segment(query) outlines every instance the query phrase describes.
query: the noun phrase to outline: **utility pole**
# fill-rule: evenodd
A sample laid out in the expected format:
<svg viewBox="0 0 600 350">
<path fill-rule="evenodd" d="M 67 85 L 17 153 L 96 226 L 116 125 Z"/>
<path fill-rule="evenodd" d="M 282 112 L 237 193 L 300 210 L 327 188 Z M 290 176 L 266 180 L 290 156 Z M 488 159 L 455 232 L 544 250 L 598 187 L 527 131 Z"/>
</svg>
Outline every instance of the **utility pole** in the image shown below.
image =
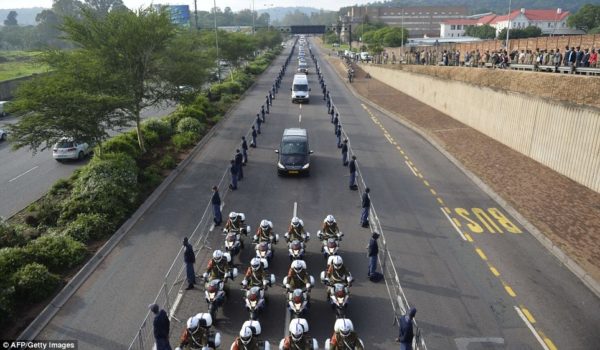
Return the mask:
<svg viewBox="0 0 600 350">
<path fill-rule="evenodd" d="M 508 15 L 507 17 L 508 21 L 507 31 L 506 40 L 506 50 L 508 53 L 509 49 L 509 42 L 510 34 L 511 20 L 510 15 L 511 17 L 511 12 L 512 0 L 509 0 Z"/>
<path fill-rule="evenodd" d="M 215 40 L 216 45 L 217 65 L 217 72 L 219 83 L 221 83 L 220 59 L 219 53 L 218 38 L 217 17 L 216 19 L 217 13 L 216 0 L 213 0 L 214 7 L 213 14 L 214 20 Z"/>
</svg>

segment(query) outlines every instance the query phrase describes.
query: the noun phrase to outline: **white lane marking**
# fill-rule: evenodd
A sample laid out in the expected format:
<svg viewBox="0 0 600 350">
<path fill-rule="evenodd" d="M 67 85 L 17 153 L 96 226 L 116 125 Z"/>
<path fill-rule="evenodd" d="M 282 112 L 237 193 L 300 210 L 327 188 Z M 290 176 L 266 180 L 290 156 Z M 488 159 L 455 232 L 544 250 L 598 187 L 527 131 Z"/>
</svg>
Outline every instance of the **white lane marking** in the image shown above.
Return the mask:
<svg viewBox="0 0 600 350">
<path fill-rule="evenodd" d="M 12 182 L 16 180 L 30 172 L 38 168 L 40 166 L 36 166 L 32 168 L 17 176 L 9 180 L 8 182 Z"/>
<path fill-rule="evenodd" d="M 285 312 L 284 333 L 283 337 L 285 338 L 288 334 L 288 326 L 291 320 L 291 317 L 290 312 L 287 308 L 288 302 L 287 298 L 287 294 L 286 292 L 285 297 L 286 303 Z M 298 208 L 297 202 L 294 202 L 293 215 L 295 218 L 297 215 L 297 206 Z"/>
<path fill-rule="evenodd" d="M 409 161 L 405 161 L 406 164 L 410 169 L 415 176 L 418 177 L 418 176 L 415 170 L 408 162 Z"/>
<path fill-rule="evenodd" d="M 444 215 L 449 221 L 456 231 L 458 232 L 462 239 L 466 241 L 467 240 L 465 236 L 450 217 L 443 209 L 444 208 L 440 208 L 440 209 Z"/>
<path fill-rule="evenodd" d="M 297 216 L 297 202 L 294 202 L 293 216 L 295 216 L 293 217 Z"/>
<path fill-rule="evenodd" d="M 518 314 L 521 319 L 522 319 L 533 334 L 540 344 L 544 350 L 550 350 L 549 348 L 535 329 L 520 309 L 519 307 L 515 306 L 514 307 L 514 308 Z"/>
<path fill-rule="evenodd" d="M 180 302 L 181 302 L 183 296 L 183 292 L 180 290 L 173 304 L 173 305 L 169 311 L 169 316 L 172 317 L 175 313 L 176 312 Z"/>
<path fill-rule="evenodd" d="M 299 113 L 299 123 L 301 123 L 302 117 L 301 113 L 300 115 Z"/>
</svg>

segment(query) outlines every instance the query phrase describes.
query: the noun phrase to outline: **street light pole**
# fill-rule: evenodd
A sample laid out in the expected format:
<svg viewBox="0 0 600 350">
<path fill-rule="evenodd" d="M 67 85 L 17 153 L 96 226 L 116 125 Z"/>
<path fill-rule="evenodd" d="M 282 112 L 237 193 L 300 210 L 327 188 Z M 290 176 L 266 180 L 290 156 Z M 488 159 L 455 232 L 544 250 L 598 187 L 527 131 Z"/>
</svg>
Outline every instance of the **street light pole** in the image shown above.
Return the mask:
<svg viewBox="0 0 600 350">
<path fill-rule="evenodd" d="M 511 22 L 511 12 L 512 0 L 509 0 L 508 15 L 508 22 L 506 40 L 506 48 L 507 52 L 510 50 L 509 45 L 510 32 Z"/>
<path fill-rule="evenodd" d="M 214 20 L 215 40 L 216 45 L 217 65 L 217 72 L 219 83 L 221 83 L 221 78 L 220 61 L 219 52 L 218 37 L 217 18 L 216 20 L 217 13 L 216 0 L 213 0 L 214 7 L 213 14 Z"/>
</svg>

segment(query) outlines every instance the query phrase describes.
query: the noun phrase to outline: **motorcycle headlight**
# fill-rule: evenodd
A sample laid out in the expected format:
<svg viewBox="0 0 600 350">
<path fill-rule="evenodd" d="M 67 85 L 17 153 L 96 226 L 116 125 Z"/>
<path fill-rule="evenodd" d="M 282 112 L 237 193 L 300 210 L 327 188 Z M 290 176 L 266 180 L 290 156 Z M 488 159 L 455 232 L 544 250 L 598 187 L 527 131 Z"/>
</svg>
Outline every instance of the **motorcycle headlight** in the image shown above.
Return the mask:
<svg viewBox="0 0 600 350">
<path fill-rule="evenodd" d="M 216 293 L 213 292 L 209 292 L 209 300 L 211 300 L 211 301 L 215 299 Z"/>
<path fill-rule="evenodd" d="M 308 163 L 306 164 L 301 168 L 304 169 L 308 169 L 310 164 Z"/>
<path fill-rule="evenodd" d="M 282 163 L 278 162 L 278 168 L 283 169 L 285 169 L 285 167 Z"/>
<path fill-rule="evenodd" d="M 295 249 L 293 249 L 293 253 L 294 255 L 298 255 L 299 254 L 299 250 Z"/>
<path fill-rule="evenodd" d="M 337 297 L 336 300 L 337 298 L 337 302 L 339 305 L 343 304 L 344 300 L 344 297 Z"/>
<path fill-rule="evenodd" d="M 260 255 L 263 259 L 266 255 L 266 252 L 264 251 L 260 251 Z"/>
<path fill-rule="evenodd" d="M 335 248 L 328 247 L 328 250 L 330 254 L 333 254 L 335 252 Z"/>
<path fill-rule="evenodd" d="M 302 304 L 300 303 L 295 303 L 294 306 L 295 310 L 298 311 L 301 309 Z"/>
<path fill-rule="evenodd" d="M 253 308 L 255 308 L 257 304 L 257 301 L 250 301 L 250 306 Z"/>
</svg>

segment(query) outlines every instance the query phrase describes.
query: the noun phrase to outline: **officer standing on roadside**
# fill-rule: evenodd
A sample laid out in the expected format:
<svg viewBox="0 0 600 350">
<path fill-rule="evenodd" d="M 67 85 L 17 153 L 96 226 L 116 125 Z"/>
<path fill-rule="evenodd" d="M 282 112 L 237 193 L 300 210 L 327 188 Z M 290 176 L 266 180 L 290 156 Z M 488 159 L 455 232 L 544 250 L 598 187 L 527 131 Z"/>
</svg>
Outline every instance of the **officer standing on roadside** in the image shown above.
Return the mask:
<svg viewBox="0 0 600 350">
<path fill-rule="evenodd" d="M 400 317 L 399 322 L 399 335 L 396 341 L 400 343 L 400 350 L 413 350 L 412 346 L 414 335 L 414 327 L 413 320 L 417 312 L 416 308 L 412 307 L 407 314 Z"/>
<path fill-rule="evenodd" d="M 348 140 L 346 139 L 344 139 L 343 144 L 341 148 L 342 158 L 343 162 L 343 166 L 347 166 L 348 164 L 348 157 L 347 159 L 348 152 L 348 144 L 347 146 Z"/>
<path fill-rule="evenodd" d="M 245 166 L 248 160 L 247 154 L 248 148 L 248 147 L 245 136 L 242 136 L 242 142 L 241 146 L 242 148 L 243 162 L 244 167 Z"/>
<path fill-rule="evenodd" d="M 164 309 L 159 309 L 159 306 L 156 304 L 150 304 L 149 307 L 150 311 L 155 315 L 153 321 L 153 332 L 155 340 L 156 350 L 172 350 L 169 341 L 170 323 L 168 315 Z"/>
<path fill-rule="evenodd" d="M 238 173 L 237 172 L 238 177 L 238 181 L 242 180 L 243 178 L 243 156 L 238 148 L 237 150 L 236 148 L 236 153 L 234 157 L 235 163 L 236 164 Z"/>
<path fill-rule="evenodd" d="M 185 248 L 183 258 L 184 256 L 184 262 L 186 266 L 186 274 L 188 285 L 187 290 L 193 289 L 195 284 L 195 269 L 194 271 L 195 256 L 192 245 L 188 242 L 188 238 L 186 236 L 183 240 L 183 245 Z"/>
<path fill-rule="evenodd" d="M 252 141 L 250 146 L 254 148 L 256 148 L 257 142 L 256 144 L 257 132 L 254 125 L 252 127 L 252 131 L 251 135 L 252 137 Z"/>
<path fill-rule="evenodd" d="M 368 276 L 372 281 L 376 278 L 377 272 L 376 273 L 377 266 L 377 262 L 378 254 L 379 250 L 377 240 L 379 238 L 379 234 L 377 232 L 373 232 L 371 238 L 367 247 L 368 253 L 369 262 L 368 271 Z"/>
<path fill-rule="evenodd" d="M 261 134 L 261 127 L 262 121 L 259 115 L 257 115 L 256 120 L 256 129 L 258 134 Z"/>
<path fill-rule="evenodd" d="M 232 190 L 237 190 L 238 174 L 237 165 L 236 167 L 235 160 L 232 159 L 230 162 L 230 166 L 231 182 L 229 188 Z"/>
<path fill-rule="evenodd" d="M 215 227 L 216 226 L 220 226 L 222 222 L 222 216 L 220 207 L 221 205 L 221 200 L 219 194 L 217 185 L 212 187 L 213 195 L 211 199 L 211 204 L 213 208 L 214 220 Z"/>
<path fill-rule="evenodd" d="M 357 170 L 356 163 L 356 156 L 352 154 L 352 158 L 349 164 L 350 178 L 349 182 L 349 186 L 350 190 L 356 190 L 359 188 L 356 184 L 356 174 Z"/>
<path fill-rule="evenodd" d="M 338 123 L 336 129 L 337 142 L 337 146 L 338 148 L 342 148 L 341 135 L 341 125 L 340 127 Z"/>
<path fill-rule="evenodd" d="M 369 226 L 369 220 L 368 218 L 370 210 L 370 205 L 371 205 L 369 193 L 370 193 L 370 189 L 367 187 L 364 192 L 362 197 L 360 225 L 364 228 L 368 228 Z"/>
</svg>

